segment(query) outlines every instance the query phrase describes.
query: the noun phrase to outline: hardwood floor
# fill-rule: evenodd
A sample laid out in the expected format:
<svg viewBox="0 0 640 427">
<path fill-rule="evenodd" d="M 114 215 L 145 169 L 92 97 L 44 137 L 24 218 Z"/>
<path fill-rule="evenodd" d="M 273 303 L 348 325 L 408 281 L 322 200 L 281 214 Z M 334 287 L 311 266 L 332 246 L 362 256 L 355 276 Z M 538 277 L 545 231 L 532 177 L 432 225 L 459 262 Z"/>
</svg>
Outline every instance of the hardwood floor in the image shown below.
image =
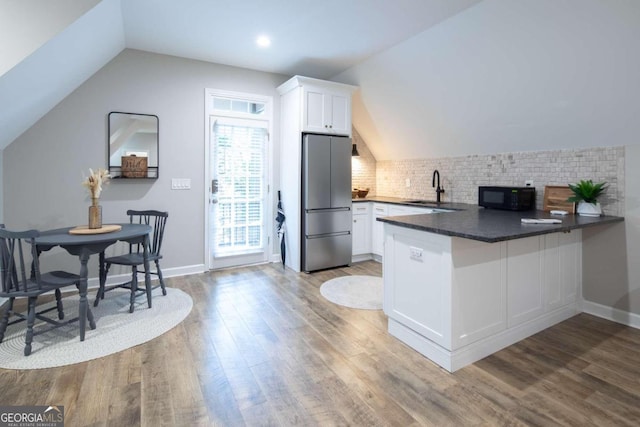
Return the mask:
<svg viewBox="0 0 640 427">
<path fill-rule="evenodd" d="M 194 299 L 194 309 L 181 325 L 147 343 L 102 359 L 60 368 L 26 371 L 0 370 L 0 405 L 65 405 L 66 426 L 177 426 L 208 425 L 233 426 L 281 425 L 428 426 L 506 425 L 637 426 L 640 422 L 640 331 L 584 314 L 575 317 L 452 374 L 445 371 L 386 333 L 386 318 L 381 311 L 354 310 L 329 303 L 318 292 L 324 280 L 347 274 L 381 275 L 381 265 L 367 261 L 350 267 L 311 274 L 295 274 L 274 264 L 168 279 L 166 284 L 187 291 Z"/>
</svg>

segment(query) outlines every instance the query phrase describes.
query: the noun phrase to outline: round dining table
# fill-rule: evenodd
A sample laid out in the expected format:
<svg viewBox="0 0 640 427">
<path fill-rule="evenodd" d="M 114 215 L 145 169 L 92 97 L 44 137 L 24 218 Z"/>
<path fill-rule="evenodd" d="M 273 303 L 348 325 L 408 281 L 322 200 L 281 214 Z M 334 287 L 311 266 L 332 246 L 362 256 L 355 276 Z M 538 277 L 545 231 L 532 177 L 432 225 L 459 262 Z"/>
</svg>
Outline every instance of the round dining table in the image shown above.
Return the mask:
<svg viewBox="0 0 640 427">
<path fill-rule="evenodd" d="M 80 281 L 78 286 L 79 296 L 79 318 L 80 340 L 84 342 L 87 317 L 92 330 L 96 328 L 93 316 L 88 308 L 87 292 L 88 284 L 88 262 L 92 254 L 99 254 L 100 270 L 100 280 L 102 284 L 106 279 L 106 274 L 104 268 L 104 252 L 106 248 L 118 241 L 123 241 L 134 244 L 142 242 L 144 250 L 145 284 L 148 290 L 151 282 L 149 271 L 149 262 L 148 258 L 149 238 L 152 228 L 149 224 L 130 224 L 116 224 L 122 227 L 118 230 L 104 233 L 90 234 L 72 234 L 70 231 L 78 227 L 69 227 L 43 231 L 35 240 L 38 251 L 47 251 L 54 247 L 59 246 L 66 250 L 69 254 L 78 256 L 80 261 Z M 151 302 L 147 293 L 149 307 L 151 307 Z"/>
</svg>

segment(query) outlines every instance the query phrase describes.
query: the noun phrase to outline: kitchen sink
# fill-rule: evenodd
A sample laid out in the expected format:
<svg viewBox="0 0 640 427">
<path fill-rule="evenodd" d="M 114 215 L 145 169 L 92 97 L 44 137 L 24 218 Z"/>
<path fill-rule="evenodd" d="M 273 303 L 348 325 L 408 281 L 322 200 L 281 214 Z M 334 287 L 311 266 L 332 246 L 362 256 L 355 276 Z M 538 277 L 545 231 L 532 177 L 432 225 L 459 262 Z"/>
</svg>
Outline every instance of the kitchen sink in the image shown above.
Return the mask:
<svg viewBox="0 0 640 427">
<path fill-rule="evenodd" d="M 405 202 L 407 203 L 421 205 L 435 205 L 444 204 L 447 202 L 441 202 L 439 203 L 435 201 L 423 200 L 412 200 Z"/>
<path fill-rule="evenodd" d="M 422 200 L 411 200 L 406 202 L 407 203 L 418 206 L 422 206 L 431 208 L 431 213 L 439 213 L 454 212 L 456 209 L 445 209 L 438 207 L 448 202 L 443 202 L 437 203 L 436 201 Z"/>
</svg>

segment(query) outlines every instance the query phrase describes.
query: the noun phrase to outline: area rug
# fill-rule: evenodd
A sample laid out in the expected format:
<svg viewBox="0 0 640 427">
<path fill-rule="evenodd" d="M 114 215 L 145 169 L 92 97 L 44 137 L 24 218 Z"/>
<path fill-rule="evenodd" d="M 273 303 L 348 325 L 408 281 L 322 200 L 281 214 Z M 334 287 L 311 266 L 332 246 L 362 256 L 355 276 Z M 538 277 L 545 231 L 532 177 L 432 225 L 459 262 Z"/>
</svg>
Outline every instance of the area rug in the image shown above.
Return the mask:
<svg viewBox="0 0 640 427">
<path fill-rule="evenodd" d="M 352 308 L 373 310 L 382 309 L 383 286 L 383 282 L 382 278 L 373 276 L 363 276 L 356 275 L 352 276 L 345 276 L 329 280 L 323 283 L 320 288 L 320 292 L 322 296 L 333 303 Z"/>
<path fill-rule="evenodd" d="M 25 357 L 23 353 L 25 342 L 26 326 L 24 321 L 8 327 L 3 341 L 0 345 L 0 368 L 9 369 L 39 369 L 69 365 L 106 356 L 149 341 L 168 331 L 182 322 L 191 311 L 193 303 L 191 297 L 179 289 L 167 288 L 167 295 L 163 296 L 160 288 L 153 290 L 152 308 L 148 309 L 145 295 L 137 298 L 134 313 L 129 313 L 129 292 L 124 290 L 115 290 L 107 294 L 97 307 L 93 307 L 93 297 L 89 300 L 96 324 L 96 330 L 90 330 L 88 323 L 83 343 L 79 338 L 79 326 L 77 321 L 34 337 L 31 355 Z M 65 318 L 70 319 L 78 316 L 78 294 L 63 298 Z M 55 300 L 49 304 L 53 306 Z"/>
</svg>

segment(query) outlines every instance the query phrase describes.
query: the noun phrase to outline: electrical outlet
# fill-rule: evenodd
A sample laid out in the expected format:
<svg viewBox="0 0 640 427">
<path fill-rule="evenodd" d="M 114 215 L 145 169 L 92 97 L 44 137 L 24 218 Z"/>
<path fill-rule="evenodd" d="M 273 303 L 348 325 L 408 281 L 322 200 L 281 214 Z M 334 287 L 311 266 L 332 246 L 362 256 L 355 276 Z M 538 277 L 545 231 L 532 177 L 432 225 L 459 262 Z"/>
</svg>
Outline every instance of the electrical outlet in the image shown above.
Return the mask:
<svg viewBox="0 0 640 427">
<path fill-rule="evenodd" d="M 410 259 L 422 262 L 423 258 L 423 249 L 421 248 L 414 247 L 410 247 Z"/>
<path fill-rule="evenodd" d="M 533 180 L 525 180 L 525 187 L 533 187 L 534 185 L 534 184 Z"/>
<path fill-rule="evenodd" d="M 411 182 L 409 178 L 406 178 L 405 183 L 406 187 L 409 188 L 410 188 L 411 184 Z"/>
</svg>

